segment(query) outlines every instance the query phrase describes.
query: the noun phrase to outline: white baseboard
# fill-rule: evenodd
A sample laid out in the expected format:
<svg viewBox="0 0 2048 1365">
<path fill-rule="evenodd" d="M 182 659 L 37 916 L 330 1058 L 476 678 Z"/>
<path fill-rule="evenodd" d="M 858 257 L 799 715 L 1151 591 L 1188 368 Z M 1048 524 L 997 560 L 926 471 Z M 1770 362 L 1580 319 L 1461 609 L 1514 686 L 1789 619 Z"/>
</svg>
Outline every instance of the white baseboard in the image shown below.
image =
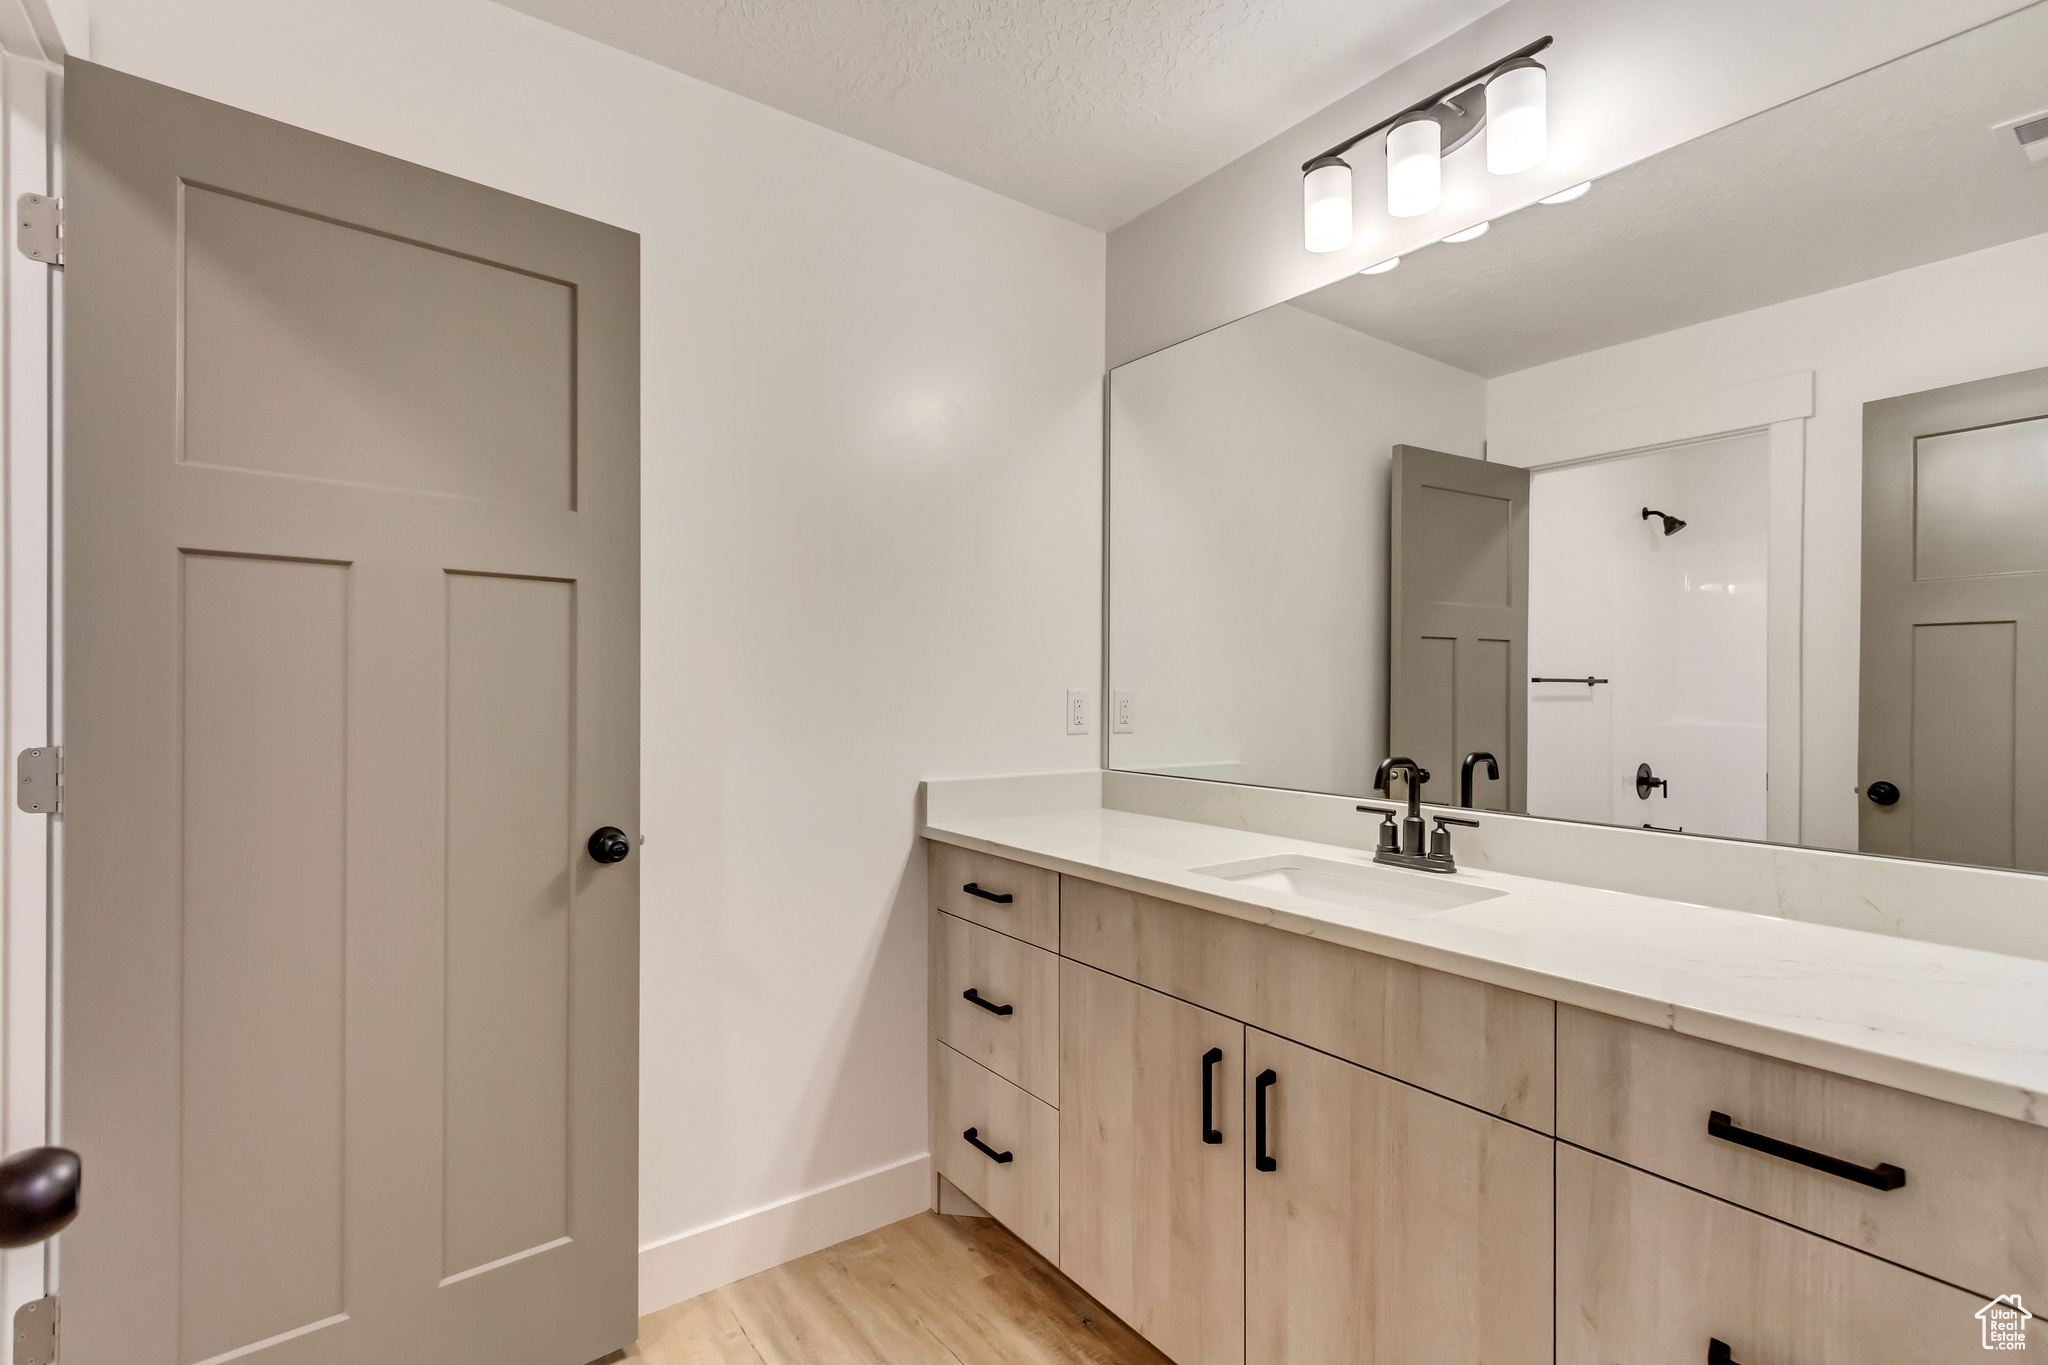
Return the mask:
<svg viewBox="0 0 2048 1365">
<path fill-rule="evenodd" d="M 641 1248 L 638 1258 L 638 1311 L 644 1315 L 928 1209 L 933 1200 L 930 1156 L 921 1155 L 688 1231 Z"/>
</svg>

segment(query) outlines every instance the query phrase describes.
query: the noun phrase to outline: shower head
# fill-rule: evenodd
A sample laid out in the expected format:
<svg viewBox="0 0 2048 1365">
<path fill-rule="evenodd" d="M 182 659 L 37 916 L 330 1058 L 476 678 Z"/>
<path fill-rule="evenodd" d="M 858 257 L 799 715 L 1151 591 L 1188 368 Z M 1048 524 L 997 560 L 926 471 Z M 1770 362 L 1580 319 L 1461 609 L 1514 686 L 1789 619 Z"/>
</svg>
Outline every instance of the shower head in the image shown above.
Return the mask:
<svg viewBox="0 0 2048 1365">
<path fill-rule="evenodd" d="M 1646 520 L 1654 516 L 1660 518 L 1663 523 L 1663 534 L 1668 537 L 1675 534 L 1686 526 L 1687 522 L 1674 516 L 1645 507 L 1641 512 L 1642 518 Z"/>
</svg>

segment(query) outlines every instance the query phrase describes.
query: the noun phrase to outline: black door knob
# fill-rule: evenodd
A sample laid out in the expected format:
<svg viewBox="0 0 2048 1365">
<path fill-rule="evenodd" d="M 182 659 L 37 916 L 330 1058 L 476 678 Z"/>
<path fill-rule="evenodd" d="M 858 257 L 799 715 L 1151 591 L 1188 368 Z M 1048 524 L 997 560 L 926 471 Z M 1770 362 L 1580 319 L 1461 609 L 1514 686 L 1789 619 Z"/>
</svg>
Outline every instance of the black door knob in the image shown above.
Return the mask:
<svg viewBox="0 0 2048 1365">
<path fill-rule="evenodd" d="M 1881 780 L 1871 783 L 1866 789 L 1866 794 L 1870 800 L 1881 806 L 1892 806 L 1900 800 L 1901 790 L 1893 783 Z"/>
<path fill-rule="evenodd" d="M 599 864 L 614 864 L 622 861 L 629 856 L 631 845 L 627 835 L 616 827 L 606 826 L 598 829 L 590 837 L 587 845 L 590 856 Z"/>
<path fill-rule="evenodd" d="M 77 1215 L 82 1166 L 77 1153 L 58 1147 L 39 1147 L 17 1152 L 0 1162 L 0 1247 L 21 1248 L 46 1240 L 68 1225 Z"/>
</svg>

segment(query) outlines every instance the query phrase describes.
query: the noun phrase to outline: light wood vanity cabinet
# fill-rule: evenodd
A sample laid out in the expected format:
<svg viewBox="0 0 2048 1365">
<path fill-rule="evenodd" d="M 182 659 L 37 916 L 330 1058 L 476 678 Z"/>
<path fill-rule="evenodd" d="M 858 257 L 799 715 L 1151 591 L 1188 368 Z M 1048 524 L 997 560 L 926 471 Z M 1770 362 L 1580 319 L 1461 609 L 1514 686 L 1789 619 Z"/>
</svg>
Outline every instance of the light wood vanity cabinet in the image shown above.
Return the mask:
<svg viewBox="0 0 2048 1365">
<path fill-rule="evenodd" d="M 2048 1294 L 2048 1129 L 1571 1007 L 1558 1008 L 1559 1137 L 1989 1297 L 2001 1293 Z M 1754 1135 L 1790 1145 L 1806 1154 L 1773 1155 L 1730 1139 Z M 1863 1183 L 1881 1165 L 1899 1172 L 1895 1189 Z M 1708 1131 L 1713 1114 L 1727 1117 L 1735 1131 L 1717 1123 Z"/>
<path fill-rule="evenodd" d="M 1561 1143 L 1557 1147 L 1558 1365 L 1931 1365 L 1987 1359 L 1977 1314 L 1985 1299 L 1671 1182 Z M 1725 1357 L 1711 1354 L 1715 1340 L 1727 1347 Z M 2037 1350 L 2044 1342 L 2037 1332 L 2028 1343 Z"/>
<path fill-rule="evenodd" d="M 1244 1359 L 1244 1028 L 1243 1024 L 1071 961 L 1062 965 L 1061 1152 L 1061 1270 L 1181 1365 L 1236 1365 Z"/>
<path fill-rule="evenodd" d="M 1472 1365 L 1870 1365 L 1981 1359 L 1979 1310 L 1995 1294 L 2048 1303 L 2048 1131 L 1245 921 L 934 844 L 932 854 L 934 1154 L 939 1171 L 1182 1365 L 1334 1365 L 1437 1360 Z M 1003 1016 L 960 999 L 968 988 L 1013 1011 Z M 989 1152 L 961 1139 L 974 1126 Z"/>
<path fill-rule="evenodd" d="M 933 1011 L 938 1040 L 1050 1104 L 1057 1104 L 1059 1093 L 1059 957 L 1043 949 L 935 910 L 931 926 L 935 991 Z"/>
<path fill-rule="evenodd" d="M 1061 954 L 1166 992 L 1526 1126 L 1551 1131 L 1554 1115 L 1553 1002 L 1274 928 L 1069 877 L 1062 881 Z"/>
<path fill-rule="evenodd" d="M 1251 1028 L 1245 1051 L 1254 1158 L 1245 1175 L 1245 1342 L 1251 1365 L 1365 1365 L 1369 1362 L 1443 1361 L 1474 1365 L 1548 1365 L 1552 1354 L 1552 1142 L 1547 1137 L 1281 1038 Z M 1258 1163 L 1258 1109 L 1264 1103 L 1267 1163 Z"/>
<path fill-rule="evenodd" d="M 928 858 L 929 883 L 936 909 L 1054 952 L 1059 948 L 1059 876 L 1053 872 L 966 849 L 933 843 Z"/>
</svg>

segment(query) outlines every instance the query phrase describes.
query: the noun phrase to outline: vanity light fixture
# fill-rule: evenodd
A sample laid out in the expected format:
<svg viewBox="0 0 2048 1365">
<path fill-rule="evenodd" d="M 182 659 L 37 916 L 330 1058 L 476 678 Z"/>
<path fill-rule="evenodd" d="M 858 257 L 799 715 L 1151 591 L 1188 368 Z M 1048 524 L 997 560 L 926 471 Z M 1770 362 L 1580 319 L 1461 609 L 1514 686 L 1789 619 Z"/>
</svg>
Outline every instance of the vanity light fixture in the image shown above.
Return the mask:
<svg viewBox="0 0 2048 1365">
<path fill-rule="evenodd" d="M 1350 166 L 1340 156 L 1321 157 L 1304 169 L 1304 216 L 1305 244 L 1308 251 L 1321 253 L 1342 249 L 1351 243 L 1353 236 L 1352 174 Z"/>
<path fill-rule="evenodd" d="M 1429 213 L 1441 200 L 1441 159 L 1487 129 L 1489 171 L 1514 175 L 1541 162 L 1547 147 L 1547 72 L 1533 57 L 1553 43 L 1547 35 L 1448 86 L 1304 163 L 1304 242 L 1309 251 L 1329 253 L 1353 242 L 1351 168 L 1344 154 L 1377 133 L 1387 132 L 1388 213 L 1396 218 Z"/>
<path fill-rule="evenodd" d="M 1368 276 L 1384 274 L 1390 272 L 1401 264 L 1402 257 L 1396 256 L 1361 270 L 1359 274 Z"/>
<path fill-rule="evenodd" d="M 1490 227 L 1490 221 L 1483 221 L 1471 227 L 1448 235 L 1441 240 L 1447 243 L 1462 243 L 1472 241 L 1486 234 Z"/>
<path fill-rule="evenodd" d="M 1539 199 L 1538 203 L 1545 205 L 1559 205 L 1571 202 L 1584 196 L 1592 187 L 1592 181 L 1585 181 L 1549 196 Z"/>
</svg>

